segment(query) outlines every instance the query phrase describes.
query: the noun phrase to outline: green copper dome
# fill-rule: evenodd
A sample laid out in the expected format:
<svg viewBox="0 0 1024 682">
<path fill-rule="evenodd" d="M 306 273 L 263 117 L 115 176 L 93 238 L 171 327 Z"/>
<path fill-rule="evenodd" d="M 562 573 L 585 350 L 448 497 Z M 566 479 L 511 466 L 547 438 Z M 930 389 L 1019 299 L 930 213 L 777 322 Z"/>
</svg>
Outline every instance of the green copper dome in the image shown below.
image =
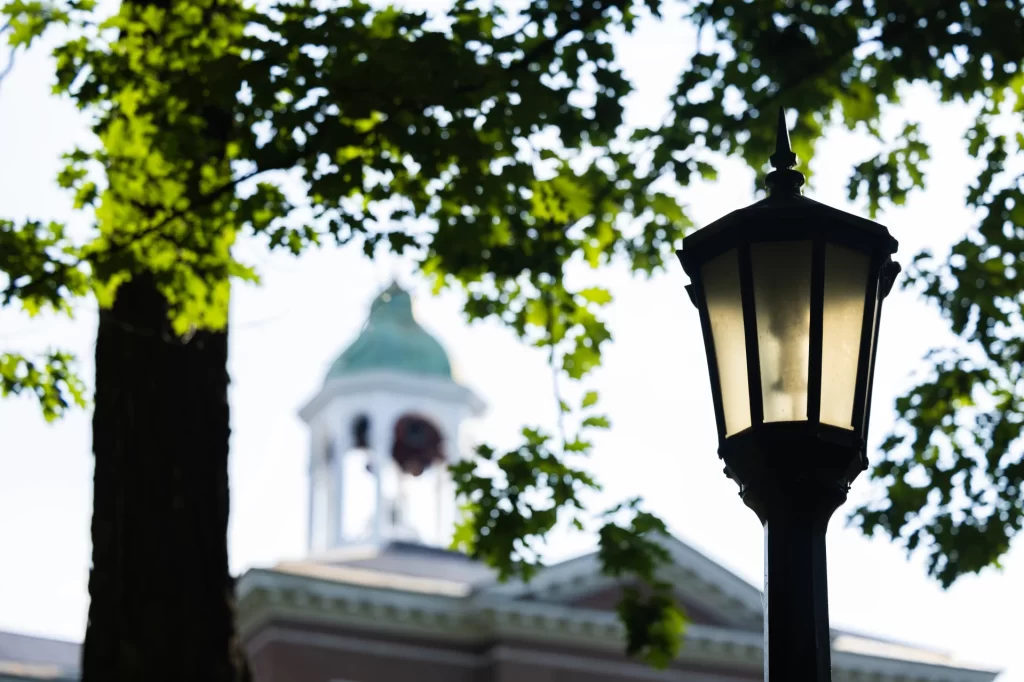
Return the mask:
<svg viewBox="0 0 1024 682">
<path fill-rule="evenodd" d="M 332 363 L 327 375 L 327 380 L 363 372 L 386 370 L 449 379 L 453 378 L 447 354 L 441 344 L 418 324 L 413 316 L 411 296 L 396 284 L 392 284 L 372 303 L 369 318 L 363 330 L 353 343 Z"/>
</svg>

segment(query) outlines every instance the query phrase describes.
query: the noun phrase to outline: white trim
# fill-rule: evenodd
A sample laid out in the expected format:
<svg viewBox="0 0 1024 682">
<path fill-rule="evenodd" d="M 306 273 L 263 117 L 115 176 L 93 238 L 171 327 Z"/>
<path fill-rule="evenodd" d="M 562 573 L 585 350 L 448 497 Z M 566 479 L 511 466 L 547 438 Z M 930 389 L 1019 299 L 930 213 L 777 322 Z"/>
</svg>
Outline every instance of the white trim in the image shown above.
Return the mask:
<svg viewBox="0 0 1024 682">
<path fill-rule="evenodd" d="M 707 580 L 705 576 L 699 575 L 688 566 L 673 563 L 659 571 L 658 578 L 673 585 L 676 596 L 685 603 L 706 612 L 723 624 L 737 629 L 760 630 L 763 626 L 763 610 L 751 608 L 751 604 L 734 594 L 724 591 L 719 583 Z M 551 582 L 539 590 L 531 590 L 519 597 L 503 596 L 507 599 L 514 599 L 531 594 L 539 601 L 554 603 L 568 603 L 620 586 L 617 578 L 598 574 L 589 576 L 582 572 L 564 582 Z M 490 585 L 481 590 L 494 594 Z"/>
<path fill-rule="evenodd" d="M 913 660 L 922 663 L 928 663 L 940 665 L 947 665 L 955 661 L 949 653 L 941 652 L 907 644 L 874 639 L 868 637 L 841 632 L 835 632 L 831 642 L 833 650 L 891 659 Z"/>
<path fill-rule="evenodd" d="M 681 586 L 697 583 L 697 589 L 680 590 L 698 606 L 708 610 L 732 626 L 761 628 L 763 620 L 763 600 L 761 591 L 675 537 L 670 537 L 660 541 L 670 554 L 669 567 L 658 577 Z M 517 599 L 532 594 L 545 601 L 568 601 L 615 585 L 614 580 L 602 575 L 597 554 L 592 553 L 545 568 L 527 584 L 519 580 L 485 587 L 481 591 L 508 599 Z"/>
<path fill-rule="evenodd" d="M 392 392 L 423 397 L 459 405 L 465 405 L 473 416 L 479 416 L 486 410 L 486 404 L 474 391 L 449 379 L 413 375 L 390 370 L 372 370 L 330 379 L 308 403 L 300 409 L 299 416 L 308 424 L 334 398 L 341 395 L 362 394 L 374 392 Z"/>
<path fill-rule="evenodd" d="M 395 574 L 375 570 L 346 566 L 335 566 L 302 562 L 283 562 L 274 569 L 279 572 L 322 580 L 383 589 L 453 597 L 467 597 L 472 589 L 470 585 L 460 582 Z"/>
<path fill-rule="evenodd" d="M 512 601 L 488 594 L 462 598 L 332 582 L 295 575 L 256 570 L 247 572 L 238 583 L 240 633 L 258 635 L 262 629 L 280 621 L 358 628 L 366 632 L 377 632 L 471 644 L 511 640 L 544 642 L 622 654 L 624 629 L 615 613 L 575 608 L 559 604 L 534 601 Z M 951 665 L 938 665 L 837 651 L 833 652 L 833 669 L 846 682 L 858 682 L 864 675 L 873 676 L 875 682 L 991 682 L 999 673 Z M 737 670 L 757 670 L 763 666 L 763 633 L 690 624 L 687 628 L 679 661 L 722 666 Z"/>
<path fill-rule="evenodd" d="M 833 650 L 832 655 L 833 670 L 842 670 L 848 679 L 854 677 L 876 676 L 885 679 L 917 680 L 931 682 L 991 682 L 1000 672 L 975 669 L 953 665 L 907 661 Z"/>
<path fill-rule="evenodd" d="M 251 592 L 262 592 L 269 604 L 297 604 L 308 611 L 310 606 L 318 604 L 327 609 L 339 609 L 343 611 L 356 606 L 361 612 L 423 610 L 433 612 L 452 612 L 459 602 L 447 596 L 428 593 L 415 593 L 379 587 L 340 583 L 322 579 L 312 579 L 306 576 L 255 569 L 244 574 L 237 584 L 236 591 L 238 601 L 242 602 Z"/>
</svg>

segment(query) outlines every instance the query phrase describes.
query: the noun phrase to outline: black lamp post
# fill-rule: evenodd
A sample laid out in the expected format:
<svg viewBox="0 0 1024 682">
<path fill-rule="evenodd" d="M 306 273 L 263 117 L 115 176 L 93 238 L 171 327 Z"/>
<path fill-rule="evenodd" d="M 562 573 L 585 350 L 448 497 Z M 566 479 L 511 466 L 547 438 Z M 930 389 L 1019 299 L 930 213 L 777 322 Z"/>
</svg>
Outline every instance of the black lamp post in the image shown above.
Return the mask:
<svg viewBox="0 0 1024 682">
<path fill-rule="evenodd" d="M 765 529 L 766 567 L 765 594 L 765 679 L 780 682 L 825 682 L 831 679 L 830 642 L 826 577 L 825 534 L 830 515 L 844 502 L 851 482 L 866 466 L 865 443 L 881 305 L 901 267 L 890 259 L 898 244 L 885 227 L 801 196 L 804 180 L 790 146 L 784 111 L 780 111 L 776 151 L 770 158 L 774 170 L 767 177 L 768 198 L 736 211 L 685 238 L 678 255 L 692 283 L 686 289 L 699 312 L 709 369 L 722 458 L 727 475 L 739 484 L 742 500 L 757 513 Z"/>
</svg>

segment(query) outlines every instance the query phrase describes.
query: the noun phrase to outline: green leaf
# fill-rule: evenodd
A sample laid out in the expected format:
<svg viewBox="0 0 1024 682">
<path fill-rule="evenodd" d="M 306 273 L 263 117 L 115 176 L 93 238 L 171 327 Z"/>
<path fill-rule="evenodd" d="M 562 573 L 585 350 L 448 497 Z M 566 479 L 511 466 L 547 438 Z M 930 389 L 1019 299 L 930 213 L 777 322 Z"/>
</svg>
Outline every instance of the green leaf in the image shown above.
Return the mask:
<svg viewBox="0 0 1024 682">
<path fill-rule="evenodd" d="M 577 438 L 564 444 L 563 448 L 566 452 L 573 453 L 586 453 L 591 449 L 593 445 L 591 442 Z"/>
<path fill-rule="evenodd" d="M 607 290 L 600 288 L 588 288 L 580 291 L 578 295 L 585 299 L 588 303 L 593 303 L 600 306 L 606 305 L 612 301 L 612 295 Z"/>
</svg>

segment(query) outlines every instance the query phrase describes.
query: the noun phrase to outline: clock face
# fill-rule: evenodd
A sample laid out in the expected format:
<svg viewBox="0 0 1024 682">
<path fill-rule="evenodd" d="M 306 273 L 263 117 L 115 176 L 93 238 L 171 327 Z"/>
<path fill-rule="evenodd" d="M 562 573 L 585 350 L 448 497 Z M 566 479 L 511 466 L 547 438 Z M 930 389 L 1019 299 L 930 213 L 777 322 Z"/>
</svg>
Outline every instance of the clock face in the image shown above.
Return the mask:
<svg viewBox="0 0 1024 682">
<path fill-rule="evenodd" d="M 402 471 L 414 476 L 418 476 L 431 466 L 444 460 L 442 448 L 443 440 L 438 429 L 424 418 L 414 415 L 405 415 L 399 419 L 395 426 L 395 434 L 392 456 Z"/>
</svg>

